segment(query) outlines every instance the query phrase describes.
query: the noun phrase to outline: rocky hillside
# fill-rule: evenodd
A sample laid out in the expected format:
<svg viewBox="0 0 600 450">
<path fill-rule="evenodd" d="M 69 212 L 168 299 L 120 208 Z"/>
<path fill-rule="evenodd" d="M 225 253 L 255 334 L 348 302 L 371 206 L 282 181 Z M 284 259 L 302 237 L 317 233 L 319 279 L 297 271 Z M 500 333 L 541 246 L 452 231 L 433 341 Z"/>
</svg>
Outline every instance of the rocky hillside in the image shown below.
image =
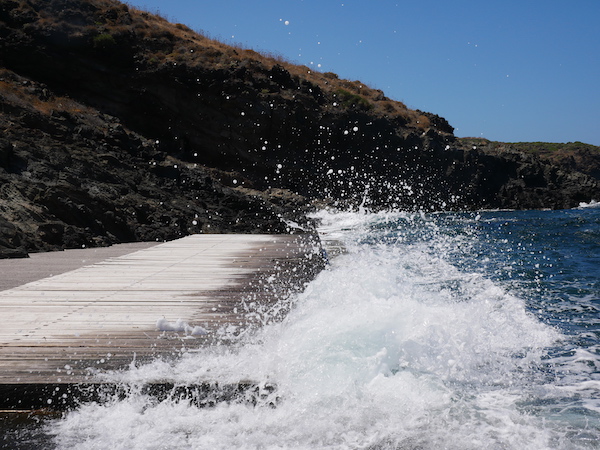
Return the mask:
<svg viewBox="0 0 600 450">
<path fill-rule="evenodd" d="M 314 204 L 352 205 L 364 201 L 373 208 L 440 209 L 570 207 L 600 196 L 598 180 L 519 151 L 486 152 L 458 141 L 446 120 L 433 114 L 410 110 L 358 81 L 341 80 L 334 74 L 313 72 L 309 68 L 211 40 L 187 28 L 112 0 L 0 0 L 0 247 L 7 254 L 138 240 L 170 239 L 193 232 L 288 232 L 292 223 L 302 222 L 304 212 Z"/>
<path fill-rule="evenodd" d="M 542 160 L 561 167 L 567 170 L 578 171 L 600 180 L 600 147 L 580 142 L 559 143 L 533 142 L 503 143 L 480 138 L 460 138 L 459 140 L 465 147 L 475 146 L 491 154 L 501 154 L 508 151 L 517 151 L 533 155 Z"/>
<path fill-rule="evenodd" d="M 184 162 L 157 149 L 155 142 L 125 128 L 116 117 L 104 114 L 68 98 L 54 95 L 46 86 L 0 69 L 0 112 L 0 166 L 0 247 L 21 251 L 4 251 L 5 256 L 29 251 L 107 245 L 118 242 L 167 240 L 198 232 L 285 232 L 287 227 L 280 217 L 282 209 L 273 203 L 228 188 L 218 181 L 215 170 Z"/>
</svg>

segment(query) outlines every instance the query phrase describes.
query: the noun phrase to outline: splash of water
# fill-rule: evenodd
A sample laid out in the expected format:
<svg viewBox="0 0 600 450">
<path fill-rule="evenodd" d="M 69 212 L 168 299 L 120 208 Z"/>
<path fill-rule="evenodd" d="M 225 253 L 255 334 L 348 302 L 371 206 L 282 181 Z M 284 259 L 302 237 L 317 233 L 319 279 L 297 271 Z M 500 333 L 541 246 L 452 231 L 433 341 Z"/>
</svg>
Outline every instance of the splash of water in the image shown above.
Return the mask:
<svg viewBox="0 0 600 450">
<path fill-rule="evenodd" d="M 277 391 L 256 404 L 226 402 L 202 410 L 185 401 L 156 401 L 141 394 L 103 405 L 88 404 L 52 424 L 51 432 L 60 448 L 326 448 L 480 449 L 485 448 L 584 448 L 599 428 L 586 431 L 577 418 L 559 417 L 546 407 L 565 394 L 547 363 L 549 349 L 564 337 L 529 313 L 523 300 L 481 273 L 453 265 L 455 252 L 471 252 L 476 234 L 457 226 L 452 233 L 442 232 L 439 223 L 421 214 L 389 213 L 320 213 L 317 217 L 322 223 L 321 232 L 325 238 L 343 240 L 347 250 L 298 297 L 284 320 L 271 323 L 232 346 L 218 346 L 190 352 L 174 363 L 159 361 L 114 376 L 121 381 L 134 384 L 168 379 L 180 384 L 193 384 L 208 379 L 230 384 L 245 380 L 276 384 Z"/>
</svg>

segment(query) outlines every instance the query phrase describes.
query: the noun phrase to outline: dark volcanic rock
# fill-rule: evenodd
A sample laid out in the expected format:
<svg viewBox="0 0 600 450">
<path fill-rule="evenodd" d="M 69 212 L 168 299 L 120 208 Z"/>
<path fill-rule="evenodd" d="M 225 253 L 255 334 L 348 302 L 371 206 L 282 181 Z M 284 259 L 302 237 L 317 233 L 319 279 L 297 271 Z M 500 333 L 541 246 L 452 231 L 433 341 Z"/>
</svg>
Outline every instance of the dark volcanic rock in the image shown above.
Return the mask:
<svg viewBox="0 0 600 450">
<path fill-rule="evenodd" d="M 372 208 L 438 209 L 571 207 L 600 196 L 598 181 L 516 151 L 491 153 L 469 148 L 457 141 L 448 122 L 435 114 L 412 110 L 357 81 L 340 80 L 334 73 L 320 73 L 209 39 L 186 28 L 112 0 L 0 0 L 0 109 L 0 169 L 1 218 L 7 223 L 0 247 L 32 251 L 140 240 L 165 240 L 196 232 L 288 232 L 291 221 L 300 222 L 313 201 L 349 206 L 363 203 Z"/>
<path fill-rule="evenodd" d="M 580 142 L 559 143 L 537 142 L 531 142 L 509 143 L 490 141 L 482 138 L 460 138 L 459 142 L 463 147 L 468 148 L 475 146 L 486 153 L 496 155 L 503 155 L 507 153 L 520 152 L 534 157 L 552 165 L 559 166 L 564 170 L 581 172 L 594 178 L 600 181 L 600 147 Z"/>
<path fill-rule="evenodd" d="M 545 162 L 529 154 L 514 150 L 503 151 L 501 155 L 488 153 L 484 150 L 476 148 L 466 148 L 449 151 L 450 158 L 446 159 L 447 177 L 454 185 L 449 188 L 453 191 L 461 191 L 461 203 L 481 208 L 532 209 L 552 208 L 558 209 L 575 207 L 581 202 L 590 200 L 599 193 L 598 181 L 584 174 Z"/>
<path fill-rule="evenodd" d="M 4 70 L 0 78 L 5 88 L 0 99 L 0 127 L 3 131 L 0 141 L 0 192 L 2 200 L 0 221 L 0 248 L 25 249 L 32 251 L 104 245 L 122 242 L 172 239 L 195 232 L 287 232 L 287 227 L 280 217 L 283 209 L 260 198 L 244 194 L 221 184 L 204 167 L 175 159 L 158 150 L 156 144 L 123 127 L 115 117 L 104 115 L 64 97 L 52 97 L 52 101 L 36 103 L 34 90 L 42 88 L 38 84 Z M 16 252 L 3 252 L 11 256 Z"/>
</svg>

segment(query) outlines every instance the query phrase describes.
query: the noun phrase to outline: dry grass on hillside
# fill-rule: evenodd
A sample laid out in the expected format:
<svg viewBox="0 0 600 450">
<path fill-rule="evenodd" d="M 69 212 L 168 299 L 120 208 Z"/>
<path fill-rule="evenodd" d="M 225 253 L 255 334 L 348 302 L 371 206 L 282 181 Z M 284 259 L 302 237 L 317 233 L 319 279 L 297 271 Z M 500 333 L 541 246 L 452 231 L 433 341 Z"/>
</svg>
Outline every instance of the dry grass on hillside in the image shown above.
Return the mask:
<svg viewBox="0 0 600 450">
<path fill-rule="evenodd" d="M 57 0 L 19 0 L 14 11 L 24 17 L 35 17 L 36 27 L 44 29 L 47 34 L 57 30 L 66 32 L 72 42 L 91 42 L 94 50 L 109 52 L 124 52 L 135 47 L 137 62 L 150 67 L 158 67 L 165 64 L 183 64 L 193 67 L 197 66 L 207 69 L 217 69 L 230 67 L 242 61 L 264 71 L 270 70 L 275 66 L 282 66 L 295 80 L 304 80 L 319 87 L 325 95 L 342 106 L 368 110 L 372 115 L 397 119 L 402 123 L 425 131 L 430 125 L 429 118 L 416 111 L 408 109 L 403 103 L 387 98 L 381 90 L 374 89 L 361 82 L 341 79 L 334 73 L 318 71 L 303 65 L 294 64 L 281 55 L 267 52 L 260 52 L 237 45 L 230 45 L 209 37 L 201 31 L 195 31 L 183 24 L 170 22 L 158 12 L 153 13 L 113 0 L 94 0 L 89 2 Z"/>
<path fill-rule="evenodd" d="M 430 127 L 430 120 L 425 116 L 407 108 L 403 103 L 387 98 L 381 90 L 371 88 L 361 81 L 353 81 L 341 79 L 333 72 L 321 72 L 303 65 L 295 64 L 280 54 L 244 48 L 239 44 L 228 44 L 209 37 L 202 30 L 195 31 L 183 24 L 170 22 L 158 12 L 153 13 L 130 6 L 129 11 L 133 20 L 133 26 L 139 35 L 149 40 L 156 39 L 173 42 L 172 52 L 158 51 L 148 56 L 148 61 L 155 64 L 170 63 L 194 65 L 198 64 L 211 65 L 216 68 L 228 67 L 236 61 L 245 60 L 257 62 L 268 71 L 277 65 L 282 67 L 289 72 L 291 76 L 306 80 L 320 87 L 323 91 L 340 100 L 342 104 L 359 106 L 383 117 L 400 117 L 402 121 L 423 130 Z"/>
</svg>

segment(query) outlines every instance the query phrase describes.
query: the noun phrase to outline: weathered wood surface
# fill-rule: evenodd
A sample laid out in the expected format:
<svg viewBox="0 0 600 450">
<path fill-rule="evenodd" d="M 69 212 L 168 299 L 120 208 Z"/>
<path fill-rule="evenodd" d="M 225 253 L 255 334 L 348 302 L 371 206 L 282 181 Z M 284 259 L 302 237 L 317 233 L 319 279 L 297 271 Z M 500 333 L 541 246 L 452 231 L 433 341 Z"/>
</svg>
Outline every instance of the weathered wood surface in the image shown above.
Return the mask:
<svg viewBox="0 0 600 450">
<path fill-rule="evenodd" d="M 120 244 L 106 247 L 75 249 L 70 249 L 63 251 L 52 252 L 32 253 L 29 258 L 15 259 L 0 259 L 0 291 L 20 286 L 26 283 L 57 275 L 112 258 L 128 254 L 143 249 L 158 245 L 157 241 Z"/>
<path fill-rule="evenodd" d="M 134 358 L 138 361 L 146 361 L 156 357 L 175 357 L 183 351 L 211 342 L 217 329 L 224 325 L 237 327 L 246 325 L 247 318 L 242 307 L 244 300 L 254 300 L 267 304 L 289 291 L 298 290 L 324 267 L 319 246 L 309 235 L 193 235 L 175 241 L 164 243 L 0 292 L 0 387 L 16 385 L 94 383 L 96 372 L 126 368 Z M 159 318 L 174 324 L 179 318 L 191 327 L 200 326 L 208 330 L 208 335 L 198 336 L 183 332 L 166 332 L 156 329 Z"/>
</svg>

